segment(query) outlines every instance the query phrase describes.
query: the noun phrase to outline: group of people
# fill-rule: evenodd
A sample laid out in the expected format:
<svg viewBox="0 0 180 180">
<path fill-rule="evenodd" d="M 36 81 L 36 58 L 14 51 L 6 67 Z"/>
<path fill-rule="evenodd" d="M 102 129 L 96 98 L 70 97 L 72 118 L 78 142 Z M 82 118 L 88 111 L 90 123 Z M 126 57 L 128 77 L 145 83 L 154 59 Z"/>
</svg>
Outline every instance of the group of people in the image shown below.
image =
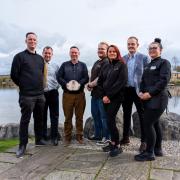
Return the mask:
<svg viewBox="0 0 180 180">
<path fill-rule="evenodd" d="M 128 38 L 127 42 L 128 54 L 122 57 L 120 51 L 116 45 L 109 45 L 105 42 L 99 42 L 97 53 L 99 58 L 94 64 L 92 68 L 90 78 L 89 77 L 87 67 L 84 62 L 79 61 L 80 52 L 78 47 L 72 46 L 69 51 L 70 60 L 62 63 L 60 67 L 52 61 L 53 51 L 52 47 L 47 46 L 43 48 L 42 57 L 36 53 L 37 35 L 33 32 L 26 33 L 26 41 L 27 49 L 15 55 L 12 63 L 11 72 L 11 77 L 14 82 L 19 88 L 19 104 L 21 108 L 21 116 L 19 133 L 20 141 L 16 156 L 20 157 L 24 155 L 28 141 L 28 127 L 32 112 L 34 119 L 35 145 L 40 146 L 46 145 L 48 137 L 47 126 L 47 113 L 49 108 L 51 125 L 50 134 L 51 141 L 54 146 L 58 145 L 59 135 L 58 131 L 59 111 L 59 96 L 58 89 L 60 85 L 63 90 L 62 101 L 62 106 L 65 118 L 64 125 L 64 144 L 68 146 L 71 142 L 73 125 L 72 126 L 72 118 L 75 113 L 76 139 L 79 144 L 83 144 L 83 116 L 86 104 L 84 89 L 86 84 L 88 90 L 91 91 L 91 111 L 94 122 L 95 131 L 93 136 L 88 139 L 94 140 L 104 145 L 102 150 L 109 153 L 112 157 L 116 156 L 122 152 L 121 145 L 128 145 L 130 142 L 130 136 L 132 105 L 135 104 L 139 117 L 141 132 L 141 144 L 139 148 L 140 153 L 134 157 L 136 161 L 145 161 L 154 160 L 156 156 L 163 156 L 162 147 L 162 135 L 159 123 L 159 118 L 167 106 L 168 100 L 168 94 L 167 85 L 171 76 L 171 67 L 168 60 L 161 58 L 162 47 L 161 40 L 157 38 L 148 46 L 149 56 L 142 54 L 137 51 L 139 45 L 138 38 L 132 36 Z M 122 140 L 119 139 L 119 132 L 116 125 L 116 116 L 121 104 L 123 111 L 123 117 L 124 123 Z"/>
</svg>

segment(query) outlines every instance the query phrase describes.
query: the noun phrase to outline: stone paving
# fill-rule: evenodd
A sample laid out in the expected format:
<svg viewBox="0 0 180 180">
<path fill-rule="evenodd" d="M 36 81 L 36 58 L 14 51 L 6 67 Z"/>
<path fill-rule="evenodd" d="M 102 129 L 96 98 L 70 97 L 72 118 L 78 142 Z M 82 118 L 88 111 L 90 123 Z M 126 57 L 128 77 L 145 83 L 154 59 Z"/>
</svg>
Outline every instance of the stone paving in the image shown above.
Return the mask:
<svg viewBox="0 0 180 180">
<path fill-rule="evenodd" d="M 98 146 L 93 142 L 86 140 L 86 145 L 80 145 L 74 141 L 69 147 L 65 147 L 61 141 L 58 147 L 53 146 L 49 145 L 45 147 L 35 147 L 32 143 L 28 145 L 26 154 L 24 158 L 16 158 L 15 153 L 17 147 L 11 149 L 4 153 L 0 153 L 0 180 L 70 180 L 141 180 L 180 180 L 180 149 L 179 142 L 172 142 L 177 147 L 172 147 L 177 150 L 175 154 L 170 153 L 165 155 L 164 157 L 156 158 L 156 160 L 151 162 L 138 162 L 134 161 L 134 155 L 138 153 L 137 151 L 138 147 L 137 143 L 139 140 L 134 139 L 129 147 L 123 147 L 124 152 L 116 157 L 113 158 L 108 156 L 108 153 L 101 152 L 101 147 Z"/>
</svg>

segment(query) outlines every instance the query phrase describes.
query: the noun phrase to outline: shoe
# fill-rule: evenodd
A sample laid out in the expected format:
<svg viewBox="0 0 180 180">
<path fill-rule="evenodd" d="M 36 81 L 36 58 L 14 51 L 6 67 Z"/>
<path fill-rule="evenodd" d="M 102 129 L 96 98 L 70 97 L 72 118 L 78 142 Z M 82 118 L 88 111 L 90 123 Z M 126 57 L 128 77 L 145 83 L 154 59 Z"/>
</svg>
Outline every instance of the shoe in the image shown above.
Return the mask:
<svg viewBox="0 0 180 180">
<path fill-rule="evenodd" d="M 64 147 L 66 147 L 70 145 L 71 144 L 71 140 L 65 140 L 64 143 Z"/>
<path fill-rule="evenodd" d="M 113 157 L 114 157 L 123 152 L 122 148 L 117 146 L 114 146 L 109 153 L 110 156 Z"/>
<path fill-rule="evenodd" d="M 26 145 L 20 145 L 16 153 L 16 157 L 19 158 L 24 156 L 26 149 Z"/>
<path fill-rule="evenodd" d="M 54 139 L 52 139 L 51 142 L 53 146 L 58 146 L 58 138 Z"/>
<path fill-rule="evenodd" d="M 48 145 L 47 141 L 46 141 L 42 139 L 39 141 L 35 142 L 35 146 L 43 146 Z"/>
<path fill-rule="evenodd" d="M 139 152 L 141 153 L 145 151 L 147 146 L 145 142 L 141 142 L 141 144 L 139 148 Z"/>
<path fill-rule="evenodd" d="M 151 161 L 155 160 L 155 156 L 154 153 L 150 153 L 145 151 L 139 154 L 134 156 L 134 159 L 137 161 Z"/>
<path fill-rule="evenodd" d="M 96 144 L 97 145 L 101 145 L 99 146 L 103 145 L 101 146 L 105 145 L 110 142 L 110 140 L 105 138 L 104 136 L 101 141 L 97 141 Z"/>
<path fill-rule="evenodd" d="M 163 155 L 163 152 L 161 148 L 154 148 L 154 152 L 155 156 L 160 157 L 164 156 Z"/>
<path fill-rule="evenodd" d="M 110 144 L 104 147 L 102 147 L 103 152 L 109 152 L 111 149 L 111 145 Z"/>
<path fill-rule="evenodd" d="M 77 134 L 76 136 L 76 140 L 77 140 L 79 144 L 84 144 L 82 135 Z"/>
<path fill-rule="evenodd" d="M 129 145 L 130 141 L 129 137 L 127 137 L 123 138 L 120 142 L 120 145 Z"/>
<path fill-rule="evenodd" d="M 87 138 L 90 140 L 97 141 L 99 141 L 102 139 L 100 137 L 92 136 Z"/>
</svg>

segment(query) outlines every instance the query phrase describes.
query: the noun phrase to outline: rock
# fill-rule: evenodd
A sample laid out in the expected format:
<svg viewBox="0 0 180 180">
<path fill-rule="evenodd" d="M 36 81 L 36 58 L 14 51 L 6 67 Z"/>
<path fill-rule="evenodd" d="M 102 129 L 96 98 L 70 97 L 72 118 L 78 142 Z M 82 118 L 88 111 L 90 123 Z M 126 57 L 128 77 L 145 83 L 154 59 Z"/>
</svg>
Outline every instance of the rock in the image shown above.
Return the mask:
<svg viewBox="0 0 180 180">
<path fill-rule="evenodd" d="M 165 112 L 160 118 L 160 125 L 162 129 L 163 140 L 180 140 L 180 115 L 171 112 L 167 114 Z M 137 113 L 136 111 L 133 115 L 133 127 L 135 134 L 133 134 L 137 137 L 140 137 L 140 131 L 139 122 L 139 118 Z"/>
<path fill-rule="evenodd" d="M 94 121 L 92 117 L 89 117 L 86 121 L 84 127 L 84 137 L 87 138 L 93 135 L 94 135 L 94 130 L 95 132 L 94 127 Z M 123 114 L 121 110 L 119 110 L 116 117 L 116 124 L 119 131 L 119 135 L 121 139 L 122 138 L 123 130 Z"/>
</svg>

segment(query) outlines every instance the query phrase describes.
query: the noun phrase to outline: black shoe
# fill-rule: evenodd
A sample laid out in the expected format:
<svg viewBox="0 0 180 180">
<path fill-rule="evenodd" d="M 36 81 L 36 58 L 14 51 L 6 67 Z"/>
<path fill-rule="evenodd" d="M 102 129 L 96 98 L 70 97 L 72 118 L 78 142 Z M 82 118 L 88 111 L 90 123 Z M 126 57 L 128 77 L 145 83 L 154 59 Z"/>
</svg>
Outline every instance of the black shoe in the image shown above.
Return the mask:
<svg viewBox="0 0 180 180">
<path fill-rule="evenodd" d="M 141 142 L 141 144 L 139 148 L 139 152 L 141 153 L 145 151 L 147 146 L 145 142 Z"/>
<path fill-rule="evenodd" d="M 51 140 L 53 146 L 58 146 L 58 138 L 54 139 Z"/>
<path fill-rule="evenodd" d="M 99 141 L 102 139 L 100 137 L 92 136 L 87 138 L 90 140 Z"/>
<path fill-rule="evenodd" d="M 16 153 L 16 157 L 19 158 L 24 156 L 26 149 L 26 145 L 20 145 Z"/>
<path fill-rule="evenodd" d="M 46 141 L 42 139 L 41 140 L 36 142 L 35 145 L 36 146 L 43 146 L 48 145 L 47 141 Z"/>
<path fill-rule="evenodd" d="M 154 151 L 155 156 L 160 157 L 164 156 L 163 155 L 162 149 L 160 148 L 155 148 Z"/>
<path fill-rule="evenodd" d="M 103 152 L 109 152 L 111 149 L 111 145 L 110 144 L 104 147 L 102 147 Z"/>
<path fill-rule="evenodd" d="M 130 141 L 129 137 L 125 137 L 120 141 L 120 145 L 129 145 Z"/>
<path fill-rule="evenodd" d="M 123 152 L 122 148 L 120 147 L 114 146 L 109 153 L 110 156 L 113 157 L 114 157 Z"/>
<path fill-rule="evenodd" d="M 155 160 L 155 156 L 154 153 L 144 152 L 141 153 L 137 155 L 135 155 L 134 159 L 137 161 L 151 161 Z"/>
</svg>

